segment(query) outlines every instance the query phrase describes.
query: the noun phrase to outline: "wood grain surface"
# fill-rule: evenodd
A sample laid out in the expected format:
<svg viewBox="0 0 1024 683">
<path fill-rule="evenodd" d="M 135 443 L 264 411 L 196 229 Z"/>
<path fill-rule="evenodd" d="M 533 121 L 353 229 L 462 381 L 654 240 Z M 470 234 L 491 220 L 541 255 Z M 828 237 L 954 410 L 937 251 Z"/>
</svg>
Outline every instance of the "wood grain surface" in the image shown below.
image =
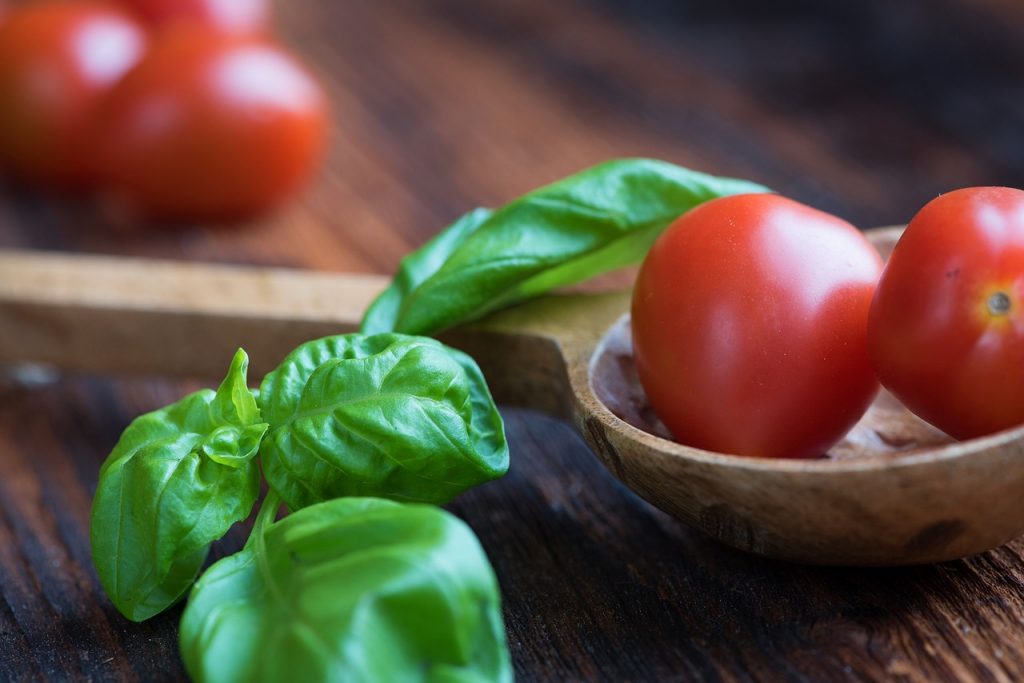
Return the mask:
<svg viewBox="0 0 1024 683">
<path fill-rule="evenodd" d="M 1016 0 L 865 0 L 847 3 L 663 0 L 635 2 L 515 0 L 289 0 L 278 4 L 283 37 L 319 71 L 331 91 L 337 122 L 329 164 L 316 186 L 286 210 L 244 229 L 143 230 L 101 200 L 60 199 L 4 181 L 0 203 L 0 246 L 382 273 L 392 271 L 401 255 L 471 206 L 492 204 L 611 156 L 649 155 L 715 172 L 751 178 L 864 226 L 905 222 L 928 198 L 953 187 L 980 184 L 1024 185 L 1024 13 Z M 510 644 L 518 678 L 524 681 L 889 681 L 1014 681 L 1024 677 L 1024 541 L 965 561 L 903 570 L 816 569 L 762 560 L 721 546 L 645 505 L 607 473 L 566 422 L 511 408 L 505 411 L 514 460 L 509 476 L 465 495 L 450 507 L 477 531 L 502 584 Z M 0 379 L 0 680 L 181 680 L 175 633 L 180 608 L 139 626 L 121 618 L 100 591 L 88 552 L 88 510 L 100 463 L 132 417 L 172 401 L 197 385 L 167 380 L 74 376 L 46 384 Z M 215 548 L 217 557 L 240 547 L 245 529 L 237 529 Z"/>
</svg>

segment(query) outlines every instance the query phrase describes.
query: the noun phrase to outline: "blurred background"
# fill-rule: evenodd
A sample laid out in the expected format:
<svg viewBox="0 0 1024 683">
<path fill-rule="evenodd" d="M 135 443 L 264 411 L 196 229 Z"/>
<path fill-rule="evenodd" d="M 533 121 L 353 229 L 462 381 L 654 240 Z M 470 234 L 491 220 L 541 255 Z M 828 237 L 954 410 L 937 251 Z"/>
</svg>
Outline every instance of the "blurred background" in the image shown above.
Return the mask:
<svg viewBox="0 0 1024 683">
<path fill-rule="evenodd" d="M 279 0 L 272 31 L 318 78 L 331 105 L 325 162 L 296 195 L 267 213 L 238 222 L 179 221 L 169 226 L 125 213 L 97 195 L 69 195 L 29 184 L 0 168 L 0 246 L 289 266 L 335 271 L 391 273 L 403 255 L 473 206 L 496 206 L 536 187 L 612 157 L 648 155 L 716 174 L 749 178 L 864 227 L 905 222 L 931 197 L 955 188 L 986 183 L 1024 187 L 1024 4 L 1017 0 L 866 0 L 848 2 L 733 0 Z M 629 493 L 600 466 L 567 423 L 510 409 L 506 416 L 515 462 L 507 478 L 467 494 L 451 507 L 477 531 L 502 582 L 512 653 L 520 680 L 643 680 L 687 676 L 717 680 L 838 678 L 854 658 L 873 681 L 904 674 L 911 680 L 1012 680 L 1024 667 L 1024 652 L 976 649 L 950 633 L 1019 634 L 1024 612 L 1019 543 L 973 560 L 936 567 L 876 572 L 797 568 L 731 551 L 673 522 Z M 88 555 L 88 510 L 100 463 L 132 417 L 175 400 L 193 386 L 170 381 L 71 377 L 37 390 L 0 382 L 0 678 L 181 679 L 176 642 L 178 609 L 143 625 L 127 624 L 101 596 Z M 236 549 L 246 537 L 238 531 L 215 554 Z"/>
<path fill-rule="evenodd" d="M 346 271 L 390 272 L 404 253 L 472 206 L 500 204 L 534 187 L 614 156 L 653 156 L 714 173 L 754 179 L 796 199 L 837 214 L 863 227 L 906 221 L 928 199 L 945 190 L 976 184 L 1024 185 L 1024 6 L 1012 0 L 868 0 L 852 3 L 653 0 L 626 3 L 609 1 L 470 0 L 291 0 L 276 7 L 276 33 L 320 78 L 333 106 L 327 165 L 298 199 L 240 229 L 155 231 L 97 208 L 94 202 L 61 199 L 5 181 L 0 209 L 1 245 L 282 264 Z"/>
</svg>

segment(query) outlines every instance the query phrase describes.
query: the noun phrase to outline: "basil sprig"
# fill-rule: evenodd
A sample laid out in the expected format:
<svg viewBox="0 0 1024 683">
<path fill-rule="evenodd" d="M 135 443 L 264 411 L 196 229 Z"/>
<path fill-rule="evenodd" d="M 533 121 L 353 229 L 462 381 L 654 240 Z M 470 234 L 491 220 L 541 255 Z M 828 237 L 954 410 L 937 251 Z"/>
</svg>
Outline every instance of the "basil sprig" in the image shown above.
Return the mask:
<svg viewBox="0 0 1024 683">
<path fill-rule="evenodd" d="M 373 496 L 439 504 L 476 485 L 502 476 L 508 468 L 509 454 L 501 420 L 480 370 L 471 358 L 432 339 L 393 334 L 367 336 L 354 334 L 316 340 L 299 346 L 261 385 L 260 405 L 272 429 L 263 444 L 262 459 L 267 480 L 293 510 L 341 496 Z"/>
<path fill-rule="evenodd" d="M 277 501 L 265 505 L 250 543 L 239 553 L 214 564 L 194 587 L 181 623 L 181 651 L 188 671 L 196 681 L 241 682 L 256 681 L 469 681 L 501 683 L 512 679 L 496 579 L 478 540 L 464 523 L 438 508 L 366 498 L 343 498 L 307 507 L 271 524 Z"/>
<path fill-rule="evenodd" d="M 246 385 L 247 356 L 240 350 L 218 391 L 204 390 L 132 422 L 101 469 L 91 520 L 93 558 L 102 585 L 116 607 L 129 619 L 144 620 L 170 607 L 193 585 L 212 543 L 250 514 L 258 494 L 261 462 L 270 489 L 245 549 L 213 565 L 194 587 L 181 626 L 182 655 L 196 680 L 507 681 L 512 677 L 494 574 L 470 529 L 450 515 L 429 506 L 382 500 L 443 503 L 466 489 L 502 475 L 509 466 L 503 423 L 475 361 L 433 340 L 407 334 L 432 333 L 475 318 L 504 305 L 638 261 L 660 232 L 675 218 L 697 204 L 719 196 L 766 190 L 750 182 L 711 177 L 662 162 L 641 159 L 609 162 L 529 194 L 499 210 L 474 210 L 404 261 L 394 281 L 365 314 L 362 334 L 332 337 L 303 344 L 263 381 L 257 398 Z M 282 500 L 293 513 L 275 522 Z"/>
<path fill-rule="evenodd" d="M 178 602 L 195 580 L 212 543 L 250 514 L 259 492 L 259 451 L 270 488 L 294 510 L 341 496 L 370 495 L 404 501 L 444 502 L 472 486 L 502 476 L 509 466 L 503 423 L 478 367 L 470 357 L 432 339 L 390 334 L 370 336 L 355 334 L 317 340 L 300 346 L 263 382 L 258 401 L 246 385 L 247 356 L 240 350 L 218 392 L 203 390 L 163 409 L 138 418 L 130 425 L 102 468 L 93 507 L 91 531 L 94 562 L 104 589 L 124 616 L 140 622 Z"/>
<path fill-rule="evenodd" d="M 604 163 L 532 192 L 495 211 L 480 208 L 465 215 L 423 247 L 403 259 L 394 280 L 366 312 L 361 328 L 364 333 L 395 332 L 430 335 L 477 318 L 501 307 L 641 261 L 658 235 L 675 219 L 700 203 L 726 195 L 767 192 L 767 188 L 748 181 L 715 177 L 656 160 L 626 159 Z"/>
<path fill-rule="evenodd" d="M 119 611 L 131 620 L 142 621 L 162 611 L 180 599 L 194 581 L 205 560 L 210 544 L 223 536 L 234 523 L 248 518 L 259 492 L 259 469 L 255 457 L 268 425 L 262 422 L 256 402 L 246 385 L 247 356 L 240 350 L 218 391 L 202 390 L 168 407 L 140 417 L 129 426 L 102 467 L 92 509 L 91 536 L 94 563 L 102 585 Z"/>
</svg>

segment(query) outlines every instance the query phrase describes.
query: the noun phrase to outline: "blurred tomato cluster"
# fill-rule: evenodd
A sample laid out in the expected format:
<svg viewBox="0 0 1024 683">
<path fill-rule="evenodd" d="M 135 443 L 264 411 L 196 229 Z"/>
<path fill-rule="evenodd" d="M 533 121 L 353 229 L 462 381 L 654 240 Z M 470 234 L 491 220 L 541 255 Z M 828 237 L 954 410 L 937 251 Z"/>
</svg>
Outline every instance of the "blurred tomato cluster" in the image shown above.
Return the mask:
<svg viewBox="0 0 1024 683">
<path fill-rule="evenodd" d="M 281 203 L 301 188 L 320 164 L 328 133 L 328 105 L 325 93 L 313 75 L 272 37 L 270 0 L 37 0 L 6 9 L 0 20 L 0 165 L 5 173 L 60 190 L 98 190 L 112 194 L 144 214 L 167 219 L 200 220 L 236 220 L 259 214 Z"/>
</svg>

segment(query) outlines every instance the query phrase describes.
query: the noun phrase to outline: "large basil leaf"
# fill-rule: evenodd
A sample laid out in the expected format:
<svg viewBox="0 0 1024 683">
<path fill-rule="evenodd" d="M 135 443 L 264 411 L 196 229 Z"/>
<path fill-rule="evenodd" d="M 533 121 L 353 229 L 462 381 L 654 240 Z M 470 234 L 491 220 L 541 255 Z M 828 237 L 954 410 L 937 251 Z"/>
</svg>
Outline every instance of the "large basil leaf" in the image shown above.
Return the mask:
<svg viewBox="0 0 1024 683">
<path fill-rule="evenodd" d="M 239 553 L 214 564 L 195 585 L 180 625 L 181 650 L 188 672 L 197 681 L 343 681 L 348 682 L 415 681 L 499 683 L 512 680 L 495 576 L 476 538 L 464 523 L 438 508 L 349 497 L 305 508 L 262 530 L 259 523 L 252 541 Z"/>
<path fill-rule="evenodd" d="M 247 357 L 240 349 L 218 391 L 202 390 L 168 407 L 143 416 L 131 423 L 102 467 L 90 519 L 93 560 L 102 585 L 118 610 L 131 620 L 142 621 L 162 611 L 181 598 L 197 576 L 211 543 L 223 536 L 234 523 L 247 518 L 258 495 L 259 469 L 255 456 L 268 425 L 261 422 L 255 398 L 246 386 Z"/>
<path fill-rule="evenodd" d="M 362 324 L 363 333 L 398 332 L 413 334 L 433 334 L 509 304 L 566 285 L 577 283 L 602 273 L 641 261 L 658 234 L 674 219 L 700 203 L 721 196 L 769 190 L 749 181 L 714 177 L 660 161 L 644 159 L 627 159 L 607 162 L 530 193 L 494 212 L 482 208 L 467 214 L 418 251 L 404 258 L 391 286 L 369 307 Z"/>
<path fill-rule="evenodd" d="M 432 339 L 390 334 L 368 336 L 353 334 L 320 339 L 300 346 L 262 383 L 259 398 L 263 417 L 272 426 L 261 448 L 265 477 L 293 510 L 341 496 L 368 495 L 406 501 L 444 503 L 468 488 L 500 476 L 507 472 L 509 456 L 502 422 L 483 377 L 473 359 Z"/>
</svg>

